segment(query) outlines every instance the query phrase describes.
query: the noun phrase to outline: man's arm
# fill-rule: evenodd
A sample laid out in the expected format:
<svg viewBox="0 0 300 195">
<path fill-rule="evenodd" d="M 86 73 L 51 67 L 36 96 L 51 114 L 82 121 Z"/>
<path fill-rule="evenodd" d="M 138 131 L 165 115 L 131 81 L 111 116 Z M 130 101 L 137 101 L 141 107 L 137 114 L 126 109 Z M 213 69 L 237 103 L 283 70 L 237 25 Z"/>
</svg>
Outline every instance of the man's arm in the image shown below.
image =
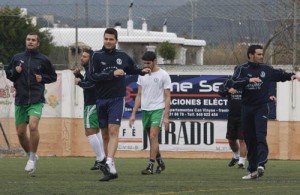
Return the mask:
<svg viewBox="0 0 300 195">
<path fill-rule="evenodd" d="M 133 108 L 131 116 L 129 120 L 129 125 L 131 129 L 135 121 L 135 116 L 137 111 L 141 104 L 141 96 L 142 86 L 140 85 L 138 85 L 138 91 L 137 95 L 135 99 L 135 103 Z"/>
<path fill-rule="evenodd" d="M 14 57 L 13 57 L 9 64 L 5 69 L 5 71 L 7 79 L 12 80 L 10 81 L 14 82 L 18 79 L 21 74 L 22 70 L 22 64 L 20 63 L 16 65 L 15 62 Z"/>
<path fill-rule="evenodd" d="M 169 129 L 169 120 L 170 106 L 171 96 L 170 89 L 164 89 L 165 106 L 165 110 L 163 122 L 164 122 L 165 130 L 166 131 L 170 130 Z"/>
<path fill-rule="evenodd" d="M 99 55 L 101 54 L 97 53 L 94 53 L 90 62 L 89 70 L 90 76 L 89 80 L 90 79 L 93 82 L 97 82 L 105 80 L 111 80 L 115 78 L 114 73 L 115 70 L 103 71 L 102 68 L 102 64 L 100 62 Z"/>
<path fill-rule="evenodd" d="M 148 68 L 139 68 L 129 56 L 128 57 L 127 64 L 124 69 L 124 72 L 125 70 L 126 74 L 133 75 L 143 75 L 151 73 L 151 70 Z"/>
<path fill-rule="evenodd" d="M 242 66 L 238 66 L 233 75 L 232 78 L 233 83 L 232 87 L 235 89 L 243 89 L 247 84 L 252 83 L 259 83 L 263 81 L 258 77 L 254 77 L 250 78 L 248 76 L 244 76 L 242 71 L 243 67 Z"/>
<path fill-rule="evenodd" d="M 272 81 L 276 81 L 276 82 L 280 81 L 282 82 L 287 81 L 294 80 L 298 79 L 296 80 L 300 81 L 300 77 L 294 73 L 290 73 L 283 71 L 285 70 L 279 69 L 274 69 L 273 67 Z"/>
<path fill-rule="evenodd" d="M 55 69 L 53 65 L 50 61 L 50 60 L 46 58 L 46 61 L 45 59 L 44 64 L 40 65 L 37 67 L 37 71 L 36 75 L 40 75 L 41 77 L 41 83 L 46 84 L 52 83 L 56 81 L 57 79 L 57 75 L 55 71 Z"/>
<path fill-rule="evenodd" d="M 271 71 L 271 81 L 278 82 L 283 82 L 291 80 L 298 79 L 294 76 L 296 76 L 295 73 L 288 73 L 284 70 L 280 69 L 275 69 L 272 67 L 270 67 Z"/>
<path fill-rule="evenodd" d="M 87 81 L 83 81 L 79 78 L 75 78 L 75 84 L 84 89 L 87 89 L 95 87 L 95 83 L 92 82 L 88 80 Z"/>
<path fill-rule="evenodd" d="M 222 97 L 227 97 L 229 95 L 228 90 L 227 86 L 226 88 L 226 84 L 228 81 L 227 79 L 223 84 L 219 86 L 218 94 Z"/>
<path fill-rule="evenodd" d="M 73 71 L 73 73 L 76 78 L 80 78 L 82 81 L 84 78 L 84 76 L 80 73 L 80 69 L 79 68 L 75 68 Z"/>
</svg>

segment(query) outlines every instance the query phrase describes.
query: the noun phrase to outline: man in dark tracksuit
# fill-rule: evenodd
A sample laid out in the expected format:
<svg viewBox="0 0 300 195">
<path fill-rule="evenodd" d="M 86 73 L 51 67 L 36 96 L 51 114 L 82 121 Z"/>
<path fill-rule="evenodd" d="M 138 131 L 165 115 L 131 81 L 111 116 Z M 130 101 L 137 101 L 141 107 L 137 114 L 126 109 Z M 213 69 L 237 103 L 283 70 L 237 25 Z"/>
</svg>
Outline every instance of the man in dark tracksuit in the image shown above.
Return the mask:
<svg viewBox="0 0 300 195">
<path fill-rule="evenodd" d="M 99 170 L 101 166 L 100 165 L 104 165 L 106 160 L 101 132 L 99 132 L 99 125 L 96 108 L 96 100 L 97 98 L 95 94 L 96 90 L 95 88 L 95 84 L 89 81 L 90 76 L 89 71 L 89 63 L 94 51 L 87 49 L 83 51 L 81 58 L 81 65 L 84 67 L 85 71 L 84 77 L 80 72 L 80 68 L 76 68 L 73 72 L 75 76 L 75 84 L 83 89 L 84 101 L 84 123 L 85 133 L 92 148 L 96 155 L 96 160 L 93 167 L 91 167 L 91 170 Z"/>
<path fill-rule="evenodd" d="M 16 90 L 15 103 L 15 121 L 17 133 L 20 144 L 29 157 L 25 169 L 25 171 L 31 174 L 35 171 L 37 158 L 36 152 L 39 144 L 39 135 L 38 126 L 42 113 L 43 106 L 45 102 L 44 94 L 45 90 L 45 84 L 51 83 L 57 81 L 57 75 L 53 66 L 48 57 L 42 54 L 37 50 L 40 43 L 38 35 L 35 33 L 29 33 L 26 38 L 26 51 L 15 55 L 6 69 L 6 77 L 13 82 Z M 28 124 L 31 137 L 28 137 L 26 133 Z"/>
<path fill-rule="evenodd" d="M 123 51 L 116 49 L 116 47 L 118 40 L 118 36 L 117 31 L 113 28 L 107 28 L 104 33 L 104 47 L 99 51 L 95 52 L 92 58 L 90 70 L 91 76 L 91 81 L 96 83 L 96 93 L 97 99 L 96 103 L 97 107 L 97 112 L 99 120 L 99 124 L 102 133 L 104 144 L 107 145 L 107 158 L 106 165 L 100 168 L 104 175 L 104 177 L 99 181 L 108 181 L 112 179 L 116 179 L 118 177 L 113 158 L 117 149 L 118 145 L 119 130 L 123 113 L 125 102 L 124 96 L 126 95 L 125 74 L 134 75 L 140 74 L 143 75 L 151 72 L 150 68 L 138 69 L 131 58 Z"/>
<path fill-rule="evenodd" d="M 296 79 L 300 81 L 300 78 L 293 73 L 288 73 L 280 69 L 274 69 L 269 65 L 263 64 L 263 48 L 259 45 L 251 45 L 248 49 L 247 54 L 249 61 L 245 64 L 238 66 L 233 76 L 234 83 L 233 87 L 236 89 L 242 89 L 242 127 L 244 131 L 245 140 L 248 152 L 247 156 L 249 164 L 248 168 L 249 174 L 241 179 L 255 179 L 262 176 L 265 170 L 265 165 L 268 159 L 268 147 L 266 139 L 267 133 L 268 109 L 270 82 L 282 82 Z"/>
<path fill-rule="evenodd" d="M 243 169 L 245 168 L 245 164 L 246 154 L 247 153 L 244 138 L 243 131 L 241 125 L 241 117 L 242 95 L 242 91 L 240 90 L 236 90 L 232 88 L 233 84 L 233 82 L 230 77 L 224 81 L 224 82 L 219 88 L 218 94 L 223 97 L 227 97 L 228 101 L 228 106 L 229 110 L 228 115 L 227 129 L 226 138 L 228 139 L 229 145 L 233 153 L 233 156 L 231 160 L 227 166 L 232 167 L 238 162 L 238 168 L 242 168 Z M 239 142 L 236 141 L 238 140 Z"/>
</svg>

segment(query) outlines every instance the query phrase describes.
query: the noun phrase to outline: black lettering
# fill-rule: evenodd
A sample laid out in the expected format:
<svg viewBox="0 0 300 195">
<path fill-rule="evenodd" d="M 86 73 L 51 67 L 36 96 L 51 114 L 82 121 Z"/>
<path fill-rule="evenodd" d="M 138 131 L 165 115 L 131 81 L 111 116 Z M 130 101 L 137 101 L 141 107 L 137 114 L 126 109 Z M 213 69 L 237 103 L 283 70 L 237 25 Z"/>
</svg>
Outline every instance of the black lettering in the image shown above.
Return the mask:
<svg viewBox="0 0 300 195">
<path fill-rule="evenodd" d="M 201 126 L 200 122 L 191 122 L 191 139 L 190 144 L 192 145 L 196 145 L 194 144 L 198 145 L 201 144 Z M 195 137 L 196 139 L 197 142 L 195 144 Z M 195 128 L 197 132 L 195 134 Z"/>
<path fill-rule="evenodd" d="M 189 144 L 188 139 L 186 127 L 186 122 L 181 122 L 180 127 L 180 131 L 179 129 L 177 144 L 179 144 L 179 142 L 180 138 L 184 138 L 184 142 L 185 144 Z M 183 133 L 183 137 L 181 137 L 181 129 Z"/>
<path fill-rule="evenodd" d="M 171 121 L 169 123 L 169 131 L 165 132 L 165 144 L 169 144 L 169 135 L 171 135 L 172 139 L 172 144 L 176 144 L 176 136 L 175 132 L 176 130 L 176 126 L 175 122 Z"/>
<path fill-rule="evenodd" d="M 208 145 L 212 145 L 214 142 L 214 124 L 211 122 L 205 122 L 204 125 L 204 144 Z M 207 135 L 210 134 L 210 136 Z"/>
</svg>

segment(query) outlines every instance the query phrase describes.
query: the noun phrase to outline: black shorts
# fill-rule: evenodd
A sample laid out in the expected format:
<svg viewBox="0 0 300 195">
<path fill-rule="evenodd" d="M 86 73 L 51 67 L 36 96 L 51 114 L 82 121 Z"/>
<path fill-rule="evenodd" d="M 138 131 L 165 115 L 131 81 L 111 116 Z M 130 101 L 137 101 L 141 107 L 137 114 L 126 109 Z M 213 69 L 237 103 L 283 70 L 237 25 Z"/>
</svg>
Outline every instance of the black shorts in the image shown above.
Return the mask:
<svg viewBox="0 0 300 195">
<path fill-rule="evenodd" d="M 108 127 L 109 124 L 114 124 L 119 125 L 121 124 L 121 120 L 123 116 L 125 101 L 124 97 L 115 97 L 117 98 L 101 99 L 97 99 L 96 103 L 98 119 L 99 121 L 99 126 L 100 128 L 104 128 Z"/>
<path fill-rule="evenodd" d="M 236 117 L 228 116 L 227 128 L 226 139 L 231 140 L 235 140 L 239 139 L 240 140 L 244 140 L 243 129 L 242 131 L 241 122 L 241 117 Z"/>
</svg>

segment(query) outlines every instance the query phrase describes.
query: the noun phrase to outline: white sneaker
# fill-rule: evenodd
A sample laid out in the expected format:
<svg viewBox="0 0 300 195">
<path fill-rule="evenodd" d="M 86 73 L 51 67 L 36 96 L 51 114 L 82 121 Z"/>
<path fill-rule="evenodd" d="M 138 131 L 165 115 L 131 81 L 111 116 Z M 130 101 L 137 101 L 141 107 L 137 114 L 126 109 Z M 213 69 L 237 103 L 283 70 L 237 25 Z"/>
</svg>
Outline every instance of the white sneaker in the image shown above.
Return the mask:
<svg viewBox="0 0 300 195">
<path fill-rule="evenodd" d="M 29 173 L 30 174 L 34 173 L 36 169 L 36 163 L 37 161 L 28 160 L 26 166 L 25 167 L 25 171 Z"/>
<path fill-rule="evenodd" d="M 258 176 L 258 172 L 257 171 L 250 173 L 247 175 L 241 178 L 244 180 L 247 180 L 256 179 L 260 176 Z"/>
<path fill-rule="evenodd" d="M 258 176 L 258 177 L 262 177 L 264 173 L 264 169 L 265 170 L 263 166 L 258 166 L 257 170 Z"/>
</svg>

